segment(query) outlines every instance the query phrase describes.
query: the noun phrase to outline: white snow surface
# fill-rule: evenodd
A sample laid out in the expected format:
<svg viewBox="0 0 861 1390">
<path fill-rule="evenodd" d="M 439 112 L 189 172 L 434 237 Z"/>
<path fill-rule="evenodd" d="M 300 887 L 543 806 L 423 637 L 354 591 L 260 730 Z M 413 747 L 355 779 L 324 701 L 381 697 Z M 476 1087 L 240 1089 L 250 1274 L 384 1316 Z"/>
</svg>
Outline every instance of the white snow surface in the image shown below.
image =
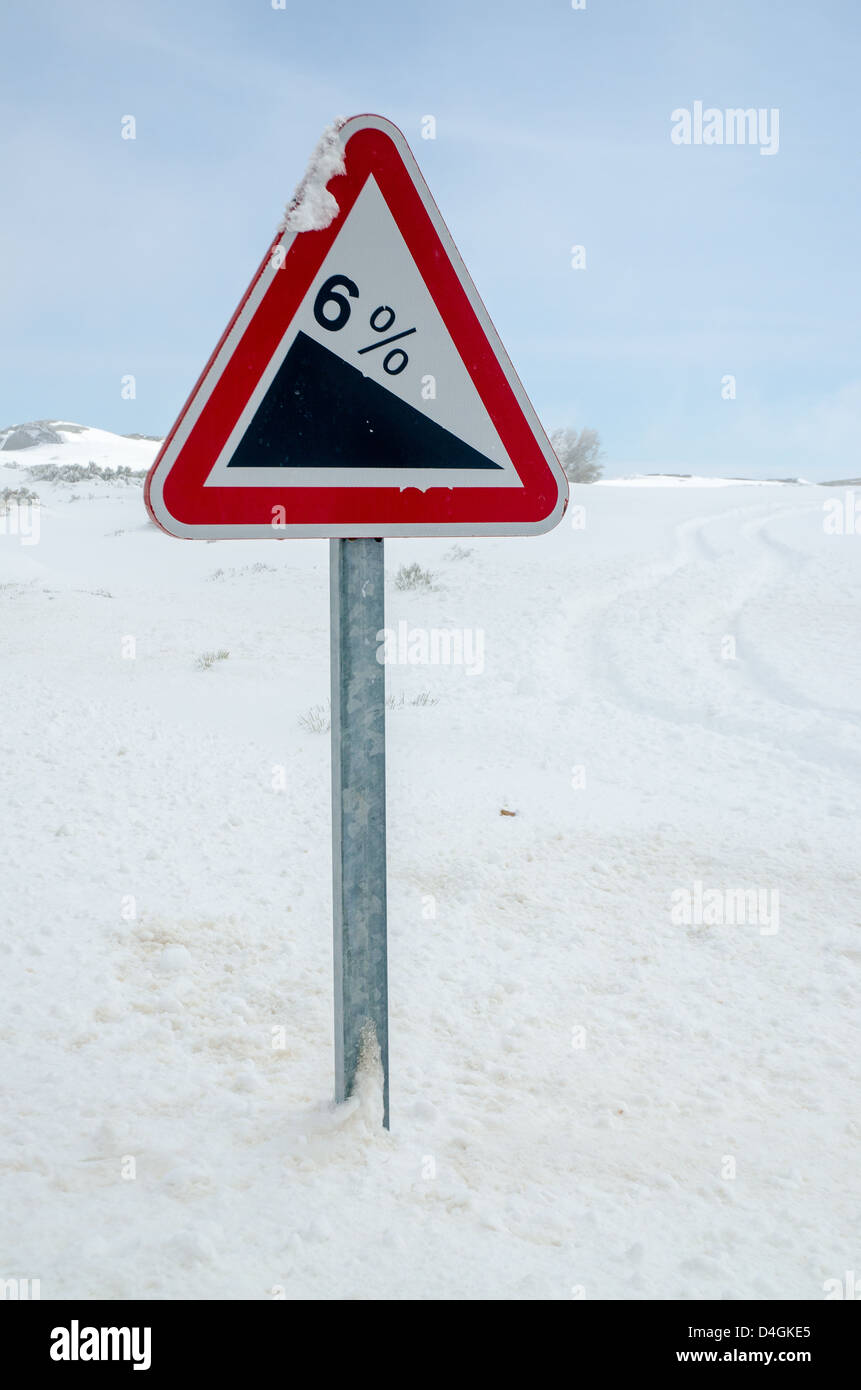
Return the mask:
<svg viewBox="0 0 861 1390">
<path fill-rule="evenodd" d="M 330 225 L 339 212 L 338 203 L 326 186 L 331 178 L 346 171 L 340 140 L 340 132 L 345 122 L 345 117 L 339 117 L 324 130 L 313 152 L 304 176 L 287 206 L 279 230 L 297 233 L 312 230 L 320 230 Z"/>
<path fill-rule="evenodd" d="M 858 804 L 861 775 L 861 538 L 823 532 L 824 487 L 574 488 L 587 524 L 538 538 L 386 542 L 388 571 L 416 561 L 437 575 L 429 591 L 388 590 L 388 625 L 483 629 L 485 668 L 390 666 L 388 732 L 391 1133 L 381 1131 L 379 1077 L 368 1071 L 346 1106 L 333 1106 L 329 744 L 297 721 L 328 698 L 328 550 L 324 541 L 182 543 L 147 521 L 138 484 L 41 484 L 40 543 L 0 533 L 3 861 L 0 889 L 1 1277 L 40 1278 L 42 1297 L 592 1299 L 823 1298 L 823 1283 L 858 1267 Z M 671 894 L 699 880 L 708 888 L 779 890 L 780 929 L 673 923 Z M 64 462 L 96 460 L 96 431 L 63 447 Z M 26 483 L 23 452 L 14 470 L 0 454 L 0 489 Z M 224 649 L 230 656 L 200 668 L 197 657 Z M 736 660 L 721 655 L 726 635 L 736 637 Z M 400 704 L 427 690 L 438 704 Z"/>
</svg>

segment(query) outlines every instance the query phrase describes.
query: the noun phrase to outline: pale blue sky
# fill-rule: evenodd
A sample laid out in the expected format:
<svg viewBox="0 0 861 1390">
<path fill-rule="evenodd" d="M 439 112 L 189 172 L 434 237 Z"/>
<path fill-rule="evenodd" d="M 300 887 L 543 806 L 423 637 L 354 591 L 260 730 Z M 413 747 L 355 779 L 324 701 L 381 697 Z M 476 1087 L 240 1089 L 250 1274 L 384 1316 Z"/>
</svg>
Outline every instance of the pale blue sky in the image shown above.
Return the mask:
<svg viewBox="0 0 861 1390">
<path fill-rule="evenodd" d="M 321 129 L 333 116 L 378 111 L 402 127 L 544 425 L 591 424 L 602 433 L 610 473 L 635 468 L 844 478 L 860 473 L 861 363 L 858 152 L 861 21 L 855 0 L 592 0 L 579 12 L 564 0 L 289 0 L 281 11 L 268 0 L 6 1 L 0 21 L 0 173 L 1 177 L 0 426 L 36 417 L 63 417 L 126 432 L 162 433 L 169 427 L 258 262 Z M 769 158 L 755 147 L 677 146 L 670 140 L 672 110 L 705 106 L 780 109 L 780 150 Z M 120 399 L 122 374 L 136 375 L 137 400 Z M 570 247 L 586 246 L 587 269 L 571 270 Z M 121 117 L 136 116 L 137 140 L 120 139 Z M 721 400 L 721 377 L 736 376 L 737 400 Z M 421 117 L 437 120 L 437 140 L 421 139 Z"/>
</svg>

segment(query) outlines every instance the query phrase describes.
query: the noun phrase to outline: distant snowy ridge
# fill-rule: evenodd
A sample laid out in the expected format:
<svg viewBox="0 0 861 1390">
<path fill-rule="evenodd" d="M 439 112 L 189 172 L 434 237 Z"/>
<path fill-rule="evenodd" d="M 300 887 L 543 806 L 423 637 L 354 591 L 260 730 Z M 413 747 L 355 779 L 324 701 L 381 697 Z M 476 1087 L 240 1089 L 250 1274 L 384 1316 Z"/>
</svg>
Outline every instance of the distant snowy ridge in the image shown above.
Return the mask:
<svg viewBox="0 0 861 1390">
<path fill-rule="evenodd" d="M 666 473 L 642 474 L 638 473 L 616 477 L 602 478 L 596 482 L 596 486 L 685 487 L 782 486 L 813 486 L 808 480 L 800 478 L 762 479 L 739 477 L 714 477 L 702 475 Z"/>
<path fill-rule="evenodd" d="M 100 471 L 115 471 L 126 469 L 136 472 L 148 469 L 153 462 L 161 440 L 155 437 L 138 434 L 122 435 L 71 422 L 59 420 L 37 420 L 0 429 L 0 463 L 6 467 L 15 466 L 31 469 L 51 465 L 64 469 L 71 467 L 87 470 L 92 464 Z"/>
<path fill-rule="evenodd" d="M 72 465 L 87 469 L 92 463 L 102 470 L 130 469 L 133 473 L 150 467 L 163 440 L 159 437 L 134 433 L 123 435 L 72 422 L 57 420 L 36 420 L 0 429 L 0 456 L 0 465 L 31 468 L 46 464 L 62 466 Z M 762 479 L 731 477 L 714 477 L 691 474 L 637 472 L 598 480 L 594 485 L 603 486 L 705 488 L 741 486 L 783 487 L 816 485 L 802 478 Z M 818 484 L 824 486 L 847 486 L 860 485 L 858 478 Z M 18 461 L 16 454 L 26 455 Z"/>
</svg>

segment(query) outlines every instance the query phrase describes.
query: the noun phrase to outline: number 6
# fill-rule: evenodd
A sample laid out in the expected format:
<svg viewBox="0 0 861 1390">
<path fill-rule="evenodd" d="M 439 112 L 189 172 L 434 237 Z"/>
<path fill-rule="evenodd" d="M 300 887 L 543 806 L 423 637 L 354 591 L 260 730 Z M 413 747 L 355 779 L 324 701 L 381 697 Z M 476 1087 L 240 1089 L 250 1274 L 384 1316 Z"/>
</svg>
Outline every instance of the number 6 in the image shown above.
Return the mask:
<svg viewBox="0 0 861 1390">
<path fill-rule="evenodd" d="M 343 328 L 350 317 L 351 307 L 348 301 L 343 295 L 336 293 L 333 287 L 342 285 L 352 299 L 359 296 L 358 286 L 346 276 L 336 274 L 329 277 L 321 287 L 315 299 L 313 308 L 314 318 L 321 327 L 331 331 L 337 331 Z M 337 316 L 333 318 L 326 317 L 323 307 L 330 302 L 335 302 L 338 306 Z"/>
</svg>

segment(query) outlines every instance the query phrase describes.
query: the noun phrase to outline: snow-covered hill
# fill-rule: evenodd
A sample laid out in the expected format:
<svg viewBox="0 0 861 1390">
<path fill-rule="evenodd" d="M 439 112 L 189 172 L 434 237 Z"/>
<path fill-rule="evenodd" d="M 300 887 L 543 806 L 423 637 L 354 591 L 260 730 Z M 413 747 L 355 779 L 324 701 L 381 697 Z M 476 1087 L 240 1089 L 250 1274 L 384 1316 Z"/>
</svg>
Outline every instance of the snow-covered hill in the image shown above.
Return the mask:
<svg viewBox="0 0 861 1390">
<path fill-rule="evenodd" d="M 148 523 L 138 481 L 32 482 L 32 461 L 147 466 L 158 445 L 57 428 L 64 440 L 0 454 L 0 487 L 39 492 L 38 543 L 0 529 L 3 808 L 0 1137 L 2 1274 L 41 1279 L 42 1297 L 323 1297 L 664 1298 L 823 1297 L 823 1283 L 857 1267 L 858 819 L 861 778 L 861 536 L 828 534 L 822 512 L 836 490 L 805 486 L 577 488 L 565 523 L 542 539 L 386 542 L 389 571 L 417 562 L 434 576 L 427 590 L 388 589 L 388 624 L 481 632 L 483 664 L 389 668 L 391 1135 L 376 1128 L 374 1094 L 333 1109 L 328 737 L 300 721 L 328 698 L 328 556 L 325 542 L 177 542 Z M 748 920 L 726 922 L 740 900 Z"/>
<path fill-rule="evenodd" d="M 91 427 L 60 421 L 38 421 L 0 429 L 0 466 L 17 463 L 26 468 L 47 464 L 77 464 L 85 466 L 91 462 L 101 468 L 114 469 L 125 467 L 135 471 L 148 468 L 155 457 L 160 441 L 138 436 L 124 436 Z"/>
</svg>

